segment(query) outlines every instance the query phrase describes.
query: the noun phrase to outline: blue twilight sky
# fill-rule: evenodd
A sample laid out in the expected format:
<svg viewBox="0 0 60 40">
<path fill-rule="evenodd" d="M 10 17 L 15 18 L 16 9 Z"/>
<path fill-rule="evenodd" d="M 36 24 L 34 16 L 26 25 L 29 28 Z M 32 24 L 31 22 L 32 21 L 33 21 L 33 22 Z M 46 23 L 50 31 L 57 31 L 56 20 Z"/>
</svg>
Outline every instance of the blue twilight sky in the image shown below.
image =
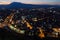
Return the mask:
<svg viewBox="0 0 60 40">
<path fill-rule="evenodd" d="M 56 5 L 57 3 L 60 4 L 60 0 L 0 0 L 0 2 L 4 2 L 2 1 L 7 2 L 18 2 L 27 3 L 38 4 L 42 4 L 47 3 L 48 4 L 49 3 L 50 4 L 54 3 L 53 4 L 55 3 Z M 53 3 L 51 3 L 51 2 L 52 2 Z"/>
</svg>

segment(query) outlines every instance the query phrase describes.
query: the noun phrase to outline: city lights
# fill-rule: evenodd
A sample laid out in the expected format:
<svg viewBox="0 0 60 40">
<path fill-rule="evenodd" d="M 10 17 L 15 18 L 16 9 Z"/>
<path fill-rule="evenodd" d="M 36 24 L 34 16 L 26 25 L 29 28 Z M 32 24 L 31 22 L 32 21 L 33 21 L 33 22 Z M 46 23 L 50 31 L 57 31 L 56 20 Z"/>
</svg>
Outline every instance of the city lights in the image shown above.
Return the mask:
<svg viewBox="0 0 60 40">
<path fill-rule="evenodd" d="M 19 34 L 25 35 L 25 34 L 29 36 L 33 36 L 36 35 L 40 38 L 42 39 L 46 37 L 53 37 L 57 38 L 60 37 L 59 34 L 60 36 L 60 29 L 59 25 L 60 25 L 59 21 L 60 19 L 59 20 L 58 15 L 60 15 L 58 11 L 53 10 L 53 8 L 46 8 L 48 9 L 43 8 L 37 9 L 39 8 L 35 9 L 25 9 L 27 10 L 23 9 L 22 8 L 20 9 L 16 10 L 18 9 L 14 10 L 16 9 L 10 9 L 11 13 L 3 20 L 3 19 L 0 15 L 0 28 L 2 28 L 6 26 L 8 26 L 8 27 L 10 30 L 15 32 Z M 24 12 L 22 11 L 24 10 Z M 4 10 L 5 10 L 5 9 L 4 8 Z M 38 11 L 35 11 L 36 10 Z M 47 12 L 47 10 L 48 10 L 48 11 Z M 56 13 L 58 14 L 55 14 Z"/>
</svg>

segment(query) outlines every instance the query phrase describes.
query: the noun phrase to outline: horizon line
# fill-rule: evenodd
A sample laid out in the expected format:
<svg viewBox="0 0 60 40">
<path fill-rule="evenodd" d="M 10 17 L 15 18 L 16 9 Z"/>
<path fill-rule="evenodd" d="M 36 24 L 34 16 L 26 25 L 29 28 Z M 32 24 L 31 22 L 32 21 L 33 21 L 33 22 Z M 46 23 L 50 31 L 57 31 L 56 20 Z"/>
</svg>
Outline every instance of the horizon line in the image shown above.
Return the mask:
<svg viewBox="0 0 60 40">
<path fill-rule="evenodd" d="M 43 4 L 54 5 L 60 5 L 60 2 L 25 2 L 27 3 L 21 2 L 17 2 L 19 3 L 28 4 L 32 4 L 36 5 Z M 2 1 L 4 2 L 0 2 L 0 4 L 5 5 L 7 5 L 12 3 L 14 2 L 6 2 Z"/>
</svg>

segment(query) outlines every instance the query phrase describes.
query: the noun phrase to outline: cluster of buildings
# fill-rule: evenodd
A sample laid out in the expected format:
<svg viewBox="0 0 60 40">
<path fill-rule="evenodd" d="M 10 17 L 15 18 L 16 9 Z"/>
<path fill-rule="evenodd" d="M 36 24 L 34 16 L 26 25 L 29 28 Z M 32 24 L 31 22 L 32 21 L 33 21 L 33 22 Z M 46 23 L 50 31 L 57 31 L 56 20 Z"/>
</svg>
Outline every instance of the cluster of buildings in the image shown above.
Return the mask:
<svg viewBox="0 0 60 40">
<path fill-rule="evenodd" d="M 60 18 L 59 20 L 60 16 L 60 10 L 57 8 L 38 8 L 34 9 L 36 8 L 28 9 L 21 8 L 19 9 L 8 9 L 10 10 L 6 9 L 2 9 L 2 12 L 0 9 L 0 27 L 6 26 L 5 27 L 7 26 L 12 30 L 18 33 L 19 34 L 21 34 L 31 36 L 35 36 L 35 35 L 41 38 L 49 37 L 53 37 L 56 38 L 60 37 Z"/>
</svg>

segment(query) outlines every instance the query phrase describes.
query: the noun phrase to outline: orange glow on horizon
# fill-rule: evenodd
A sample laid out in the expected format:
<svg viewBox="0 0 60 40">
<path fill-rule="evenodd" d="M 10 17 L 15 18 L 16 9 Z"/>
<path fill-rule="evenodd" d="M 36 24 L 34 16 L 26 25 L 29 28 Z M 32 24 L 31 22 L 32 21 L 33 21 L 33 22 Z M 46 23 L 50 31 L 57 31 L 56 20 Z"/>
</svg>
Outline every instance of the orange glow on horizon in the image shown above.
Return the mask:
<svg viewBox="0 0 60 40">
<path fill-rule="evenodd" d="M 60 5 L 60 2 L 21 2 L 19 3 L 30 4 L 44 4 L 55 5 L 55 4 Z M 0 4 L 6 5 L 7 4 L 11 4 L 13 2 L 5 1 L 7 2 L 4 1 L 2 2 L 0 2 Z"/>
<path fill-rule="evenodd" d="M 0 2 L 0 4 L 7 5 L 5 4 L 10 4 L 12 2 Z"/>
<path fill-rule="evenodd" d="M 27 2 L 24 4 L 48 4 L 51 5 L 49 4 L 53 5 L 57 4 L 60 5 L 60 2 Z"/>
</svg>

